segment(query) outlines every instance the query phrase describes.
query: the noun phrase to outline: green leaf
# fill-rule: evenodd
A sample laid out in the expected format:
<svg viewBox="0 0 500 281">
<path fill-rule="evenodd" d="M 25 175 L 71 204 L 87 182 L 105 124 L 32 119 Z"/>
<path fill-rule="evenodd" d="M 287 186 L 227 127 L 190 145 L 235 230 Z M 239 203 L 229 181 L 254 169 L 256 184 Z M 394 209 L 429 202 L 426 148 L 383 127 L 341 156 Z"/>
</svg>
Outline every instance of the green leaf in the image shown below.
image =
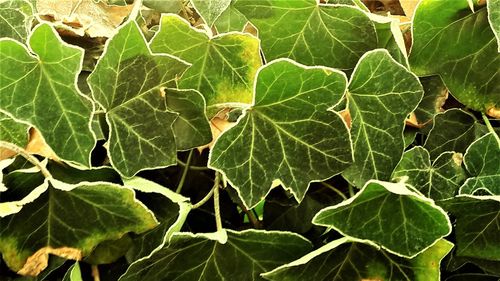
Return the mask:
<svg viewBox="0 0 500 281">
<path fill-rule="evenodd" d="M 162 88 L 175 86 L 175 79 L 184 72 L 188 65 L 184 62 L 172 56 L 161 54 L 153 55 L 137 25 L 133 20 L 121 27 L 116 35 L 107 42 L 106 48 L 94 71 L 88 79 L 94 97 L 106 111 L 106 117 L 110 132 L 108 140 L 109 147 L 108 154 L 112 164 L 124 177 L 131 177 L 141 170 L 168 166 L 176 163 L 176 145 L 172 126 L 178 114 L 171 111 L 167 108 Z"/>
<path fill-rule="evenodd" d="M 202 95 L 197 90 L 185 90 L 166 88 L 165 91 L 167 107 L 172 110 L 179 113 L 178 117 L 174 122 L 172 126 L 176 142 L 177 150 L 186 150 L 204 145 L 208 143 L 212 140 L 212 135 L 208 119 L 205 113 L 205 101 Z"/>
<path fill-rule="evenodd" d="M 231 0 L 191 0 L 195 8 L 208 26 L 211 27 L 220 15 L 227 9 L 231 2 Z"/>
<path fill-rule="evenodd" d="M 20 147 L 25 147 L 28 142 L 28 135 L 29 125 L 17 122 L 6 114 L 5 114 L 0 111 L 0 140 L 8 142 L 16 145 Z"/>
<path fill-rule="evenodd" d="M 262 280 L 259 275 L 277 266 L 291 261 L 308 252 L 312 248 L 309 241 L 296 234 L 285 232 L 250 230 L 239 232 L 227 230 L 227 234 L 223 232 L 207 234 L 175 233 L 167 245 L 155 252 L 149 257 L 133 264 L 119 280 L 124 281 L 135 280 L 149 281 L 176 280 L 180 281 L 203 280 Z"/>
<path fill-rule="evenodd" d="M 61 159 L 70 161 L 89 166 L 90 162 L 90 153 L 95 144 L 95 137 L 91 131 L 90 127 L 93 104 L 76 88 L 77 77 L 82 65 L 83 49 L 65 44 L 54 30 L 48 24 L 43 24 L 36 27 L 28 40 L 31 50 L 36 56 L 31 55 L 28 49 L 16 41 L 5 39 L 0 39 L 0 67 L 3 71 L 0 75 L 0 110 L 4 111 L 17 120 L 27 122 L 35 126 L 41 133 L 47 143 Z"/>
<path fill-rule="evenodd" d="M 354 163 L 341 174 L 356 187 L 362 187 L 369 179 L 389 180 L 392 172 L 401 158 L 405 146 L 403 134 L 406 116 L 412 112 L 422 97 L 423 90 L 416 76 L 394 60 L 386 50 L 375 50 L 367 53 L 360 59 L 352 75 L 348 88 L 348 106 L 352 120 L 351 125 L 351 131 L 354 150 Z"/>
<path fill-rule="evenodd" d="M 411 259 L 424 251 L 443 237 L 451 233 L 451 224 L 445 212 L 432 201 L 410 190 L 402 183 L 392 183 L 371 180 L 355 196 L 334 206 L 323 209 L 313 219 L 313 224 L 332 227 L 344 235 L 356 238 L 369 240 L 394 254 Z"/>
<path fill-rule="evenodd" d="M 33 9 L 31 5 L 28 1 L 24 0 L 8 0 L 0 2 L 0 38 L 8 37 L 21 42 L 25 42 L 28 36 L 29 30 L 30 32 L 33 16 Z"/>
<path fill-rule="evenodd" d="M 183 0 L 171 0 L 167 1 L 163 0 L 143 0 L 143 4 L 147 7 L 155 10 L 162 13 L 177 13 L 182 9 L 183 5 Z"/>
<path fill-rule="evenodd" d="M 346 78 L 343 73 L 326 67 L 305 67 L 285 58 L 267 64 L 258 72 L 256 80 L 254 104 L 247 109 L 236 125 L 220 136 L 211 151 L 209 158 L 209 166 L 223 173 L 231 184 L 238 192 L 240 197 L 246 206 L 251 208 L 258 204 L 270 190 L 273 182 L 279 181 L 285 189 L 289 190 L 299 202 L 303 199 L 311 181 L 321 181 L 339 173 L 351 163 L 352 157 L 348 131 L 339 114 L 328 110 L 340 101 L 345 92 Z"/>
<path fill-rule="evenodd" d="M 487 2 L 488 16 L 488 20 L 497 40 L 498 51 L 500 52 L 500 1 L 498 0 L 488 0 Z"/>
<path fill-rule="evenodd" d="M 307 65 L 321 65 L 344 69 L 352 69 L 360 57 L 366 52 L 377 46 L 377 36 L 374 25 L 365 13 L 358 8 L 352 6 L 325 4 L 320 4 L 315 0 L 300 0 L 292 1 L 270 0 L 261 0 L 255 1 L 237 0 L 235 5 L 237 9 L 249 19 L 251 23 L 257 27 L 262 44 L 262 48 L 265 56 L 268 61 L 279 58 L 286 57 Z"/>
<path fill-rule="evenodd" d="M 455 235 L 457 247 L 456 252 L 457 256 L 464 256 L 484 259 L 496 261 L 500 261 L 500 223 L 500 199 L 496 196 L 481 196 L 459 195 L 452 199 L 441 201 L 440 205 L 453 215 L 456 219 Z"/>
<path fill-rule="evenodd" d="M 500 63 L 497 42 L 488 22 L 486 9 L 482 9 L 472 14 L 467 0 L 444 1 L 438 0 L 422 0 L 417 8 L 413 20 L 413 42 L 412 49 L 409 59 L 412 71 L 421 76 L 439 74 L 454 97 L 463 104 L 475 110 L 489 112 L 494 116 L 500 113 L 500 73 L 497 68 Z M 449 46 L 452 41 L 454 46 Z"/>
<path fill-rule="evenodd" d="M 91 254 L 84 259 L 85 262 L 94 265 L 106 264 L 110 264 L 117 261 L 120 257 L 124 256 L 129 249 L 132 245 L 133 241 L 129 235 L 125 235 L 116 240 L 108 240 L 102 242 L 94 248 Z"/>
<path fill-rule="evenodd" d="M 176 15 L 162 15 L 160 29 L 151 42 L 152 51 L 166 53 L 174 55 L 193 64 L 179 81 L 179 87 L 195 89 L 202 93 L 205 98 L 209 108 L 227 103 L 251 103 L 254 78 L 257 70 L 261 65 L 261 60 L 259 52 L 259 40 L 250 34 L 236 33 L 222 34 L 211 38 L 206 32 L 191 27 L 187 21 Z"/>
<path fill-rule="evenodd" d="M 81 274 L 81 272 L 79 262 L 75 262 L 68 270 L 64 276 L 63 279 L 63 281 L 83 281 Z"/>
<path fill-rule="evenodd" d="M 188 214 L 191 209 L 189 199 L 175 193 L 167 188 L 150 181 L 137 177 L 125 181 L 125 185 L 136 190 L 136 198 L 149 208 L 155 215 L 160 224 L 154 228 L 146 232 L 139 235 L 132 234 L 133 244 L 126 256 L 129 262 L 137 260 L 150 254 L 156 248 L 164 245 L 176 231 L 180 231 Z"/>
<path fill-rule="evenodd" d="M 221 33 L 235 31 L 242 31 L 245 25 L 248 21 L 246 17 L 235 7 L 235 0 L 232 0 L 230 4 L 226 10 L 218 17 L 214 24 L 220 34 Z"/>
<path fill-rule="evenodd" d="M 440 240 L 422 253 L 411 259 L 407 259 L 392 255 L 376 248 L 367 241 L 350 238 L 342 238 L 331 242 L 291 263 L 283 265 L 262 275 L 266 280 L 287 281 L 315 281 L 366 280 L 419 281 L 440 280 L 440 262 L 452 248 L 453 244 L 445 240 Z"/>
<path fill-rule="evenodd" d="M 483 135 L 487 133 L 487 127 L 477 122 L 476 118 L 471 114 L 459 109 L 451 109 L 442 113 L 435 115 L 433 122 L 433 126 L 424 145 L 424 146 L 429 152 L 431 159 L 435 159 L 444 152 L 449 151 L 454 151 L 460 153 L 464 153 L 471 143 Z"/>
<path fill-rule="evenodd" d="M 468 179 L 460 189 L 460 194 L 473 194 L 479 190 L 484 190 L 493 195 L 500 195 L 500 141 L 497 135 L 493 132 L 480 138 L 471 144 L 464 157 L 464 163 L 467 170 L 473 177 Z"/>
<path fill-rule="evenodd" d="M 368 15 L 373 22 L 377 33 L 378 41 L 377 48 L 385 48 L 397 62 L 408 68 L 408 59 L 404 39 L 400 27 L 400 21 L 397 19 L 370 13 Z"/>
<path fill-rule="evenodd" d="M 429 77 L 424 77 L 420 78 L 424 91 L 424 96 L 418 106 L 415 110 L 415 114 L 419 124 L 426 124 L 431 122 L 435 115 L 443 111 L 442 107 L 446 101 L 448 97 L 448 91 L 442 80 L 439 76 L 431 76 Z M 431 126 L 425 126 L 424 129 L 427 134 Z"/>
<path fill-rule="evenodd" d="M 69 185 L 56 180 L 46 181 L 45 192 L 39 195 L 39 191 L 30 194 L 33 201 L 22 206 L 21 212 L 0 219 L 0 251 L 4 260 L 10 268 L 24 275 L 35 275 L 44 269 L 49 253 L 72 259 L 79 259 L 83 256 L 88 255 L 96 245 L 105 240 L 114 240 L 129 232 L 141 233 L 152 228 L 157 224 L 156 220 L 149 210 L 135 200 L 133 191 L 113 184 L 99 182 L 95 183 L 84 182 L 77 185 Z"/>
<path fill-rule="evenodd" d="M 465 180 L 467 176 L 465 172 L 461 166 L 462 162 L 462 153 L 444 152 L 431 163 L 430 157 L 428 152 L 424 147 L 417 146 L 405 152 L 400 162 L 393 172 L 392 177 L 393 182 L 402 180 L 406 183 L 414 187 L 420 192 L 426 196 L 435 200 L 447 199 L 456 195 L 461 185 Z"/>
</svg>

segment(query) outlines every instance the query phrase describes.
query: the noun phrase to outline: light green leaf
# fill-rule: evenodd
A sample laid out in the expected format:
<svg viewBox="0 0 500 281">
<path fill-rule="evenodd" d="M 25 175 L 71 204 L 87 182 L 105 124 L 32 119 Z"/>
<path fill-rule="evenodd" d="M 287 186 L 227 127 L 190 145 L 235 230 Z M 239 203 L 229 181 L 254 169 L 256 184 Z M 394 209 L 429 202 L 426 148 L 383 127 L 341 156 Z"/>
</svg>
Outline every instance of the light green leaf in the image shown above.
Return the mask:
<svg viewBox="0 0 500 281">
<path fill-rule="evenodd" d="M 473 194 L 479 190 L 484 190 L 493 195 L 500 195 L 500 141 L 498 137 L 495 133 L 489 133 L 472 143 L 468 149 L 464 157 L 464 163 L 467 170 L 473 177 L 468 179 L 460 189 L 460 194 Z"/>
<path fill-rule="evenodd" d="M 445 212 L 432 201 L 410 190 L 402 183 L 392 183 L 371 180 L 355 196 L 334 206 L 323 209 L 313 219 L 313 224 L 332 227 L 344 235 L 360 239 L 370 240 L 388 251 L 401 257 L 412 258 L 426 250 L 437 241 L 451 233 L 451 224 Z"/>
<path fill-rule="evenodd" d="M 180 231 L 188 214 L 191 209 L 191 205 L 188 199 L 172 191 L 167 188 L 150 181 L 141 178 L 135 177 L 124 182 L 125 186 L 133 188 L 136 192 L 136 198 L 148 207 L 154 213 L 160 224 L 157 227 L 139 235 L 132 234 L 133 244 L 126 256 L 129 262 L 131 262 L 148 255 L 155 249 L 164 245 L 176 231 Z"/>
<path fill-rule="evenodd" d="M 448 91 L 446 87 L 439 76 L 431 76 L 429 77 L 424 77 L 420 78 L 424 91 L 424 96 L 418 106 L 415 110 L 415 114 L 419 124 L 423 125 L 431 122 L 435 115 L 443 111 L 442 107 L 446 101 L 448 97 Z M 424 126 L 425 133 L 429 133 L 428 132 L 432 126 Z"/>
<path fill-rule="evenodd" d="M 242 31 L 245 25 L 248 21 L 246 17 L 235 7 L 235 0 L 232 0 L 230 4 L 226 10 L 218 17 L 214 24 L 220 34 L 221 33 L 235 31 Z"/>
<path fill-rule="evenodd" d="M 349 135 L 345 124 L 338 113 L 328 110 L 340 101 L 344 94 L 346 85 L 346 78 L 343 73 L 326 67 L 305 67 L 285 58 L 271 62 L 259 70 L 256 80 L 254 104 L 247 109 L 236 125 L 220 136 L 211 151 L 209 158 L 209 166 L 223 173 L 231 184 L 237 190 L 242 201 L 250 208 L 258 204 L 270 190 L 274 181 L 279 181 L 285 189 L 289 190 L 299 202 L 303 199 L 311 181 L 321 181 L 339 173 L 351 163 L 352 157 Z"/>
<path fill-rule="evenodd" d="M 460 153 L 465 153 L 465 151 L 473 141 L 487 133 L 487 127 L 477 122 L 476 118 L 471 114 L 459 109 L 451 109 L 442 113 L 435 115 L 433 122 L 433 126 L 424 145 L 424 146 L 429 152 L 431 159 L 435 159 L 444 152 L 449 151 L 454 151 Z"/>
<path fill-rule="evenodd" d="M 498 51 L 500 52 L 500 0 L 488 0 L 487 2 L 488 16 L 488 20 L 497 40 Z"/>
<path fill-rule="evenodd" d="M 151 9 L 157 10 L 158 12 L 165 13 L 177 13 L 182 9 L 183 5 L 183 0 L 167 0 L 169 1 L 161 0 L 143 0 L 143 4 L 147 7 Z"/>
<path fill-rule="evenodd" d="M 417 77 L 393 59 L 386 50 L 375 50 L 367 53 L 360 59 L 352 75 L 348 88 L 348 106 L 352 120 L 351 125 L 351 131 L 354 150 L 354 163 L 347 169 L 342 174 L 346 179 L 357 187 L 362 187 L 369 179 L 389 180 L 392 172 L 401 158 L 405 144 L 403 135 L 405 120 L 409 113 L 413 111 L 422 97 L 423 91 Z"/>
<path fill-rule="evenodd" d="M 493 33 L 488 23 L 487 12 L 485 8 L 472 13 L 467 0 L 444 1 L 440 0 L 422 0 L 417 8 L 413 20 L 413 42 L 412 49 L 409 59 L 412 71 L 421 76 L 426 76 L 436 74 L 440 75 L 453 96 L 463 104 L 475 110 L 489 112 L 494 116 L 500 115 L 500 72 L 498 66 L 500 62 L 500 56 L 497 51 L 498 47 Z"/>
<path fill-rule="evenodd" d="M 328 281 L 355 280 L 419 281 L 440 280 L 440 262 L 452 248 L 453 244 L 443 239 L 412 259 L 407 259 L 392 255 L 376 248 L 367 241 L 350 238 L 342 238 L 331 242 L 291 263 L 283 265 L 262 275 L 266 280 L 287 281 Z"/>
<path fill-rule="evenodd" d="M 240 33 L 229 33 L 211 37 L 204 31 L 191 27 L 187 21 L 176 15 L 162 15 L 160 29 L 151 42 L 152 51 L 172 54 L 193 64 L 179 81 L 179 88 L 194 88 L 204 95 L 208 108 L 227 103 L 251 103 L 253 82 L 257 70 L 261 65 L 261 60 L 259 52 L 259 40 L 250 34 Z"/>
<path fill-rule="evenodd" d="M 218 280 L 262 280 L 259 275 L 277 266 L 291 261 L 305 254 L 312 248 L 309 241 L 296 234 L 285 232 L 250 230 L 238 232 L 227 229 L 227 233 L 205 234 L 175 233 L 167 245 L 155 252 L 149 257 L 131 265 L 127 271 L 119 280 L 124 281 L 134 281 L 138 280 L 147 281 L 177 280 L 182 281 L 203 280 L 207 281 Z"/>
<path fill-rule="evenodd" d="M 0 67 L 3 71 L 0 75 L 0 109 L 16 119 L 33 124 L 41 133 L 47 143 L 61 159 L 70 161 L 89 166 L 90 162 L 90 153 L 95 144 L 95 139 L 90 127 L 93 104 L 76 88 L 77 77 L 82 65 L 83 49 L 65 44 L 54 30 L 48 24 L 42 24 L 35 28 L 28 41 L 31 51 L 16 41 L 8 39 L 0 39 Z M 35 56 L 31 55 L 32 50 Z"/>
<path fill-rule="evenodd" d="M 467 176 L 465 172 L 461 166 L 462 162 L 462 153 L 444 152 L 431 163 L 430 157 L 428 152 L 424 147 L 417 146 L 405 152 L 402 159 L 395 169 L 391 177 L 393 181 L 404 181 L 415 188 L 424 195 L 435 200 L 447 199 L 456 195 L 461 185 L 465 180 Z"/>
<path fill-rule="evenodd" d="M 121 27 L 116 35 L 107 42 L 106 48 L 94 71 L 88 79 L 94 97 L 106 111 L 106 119 L 109 125 L 108 152 L 112 165 L 125 177 L 131 177 L 141 170 L 168 166 L 176 163 L 176 145 L 172 126 L 178 115 L 167 108 L 162 88 L 175 86 L 175 80 L 184 72 L 188 65 L 184 62 L 172 56 L 161 54 L 153 55 L 134 20 Z"/>
<path fill-rule="evenodd" d="M 441 201 L 440 205 L 453 215 L 456 219 L 455 235 L 457 247 L 456 252 L 457 256 L 463 256 L 491 260 L 496 261 L 500 261 L 500 200 L 499 196 L 482 196 L 460 195 L 452 199 Z"/>
<path fill-rule="evenodd" d="M 29 125 L 17 122 L 6 114 L 5 114 L 0 111 L 0 140 L 8 142 L 16 145 L 20 147 L 25 147 L 28 142 L 28 135 Z"/>
<path fill-rule="evenodd" d="M 91 183 L 85 182 L 75 185 L 71 185 L 55 180 L 49 180 L 44 192 L 31 202 L 23 205 L 21 211 L 10 216 L 0 219 L 0 251 L 4 260 L 11 269 L 25 275 L 35 275 L 45 268 L 44 262 L 48 257 L 49 253 L 72 259 L 78 259 L 89 254 L 96 245 L 105 240 L 115 240 L 129 232 L 141 233 L 154 227 L 157 223 L 152 213 L 136 200 L 132 190 L 108 183 Z"/>
<path fill-rule="evenodd" d="M 194 7 L 198 12 L 208 26 L 211 27 L 220 15 L 227 9 L 231 2 L 231 0 L 191 0 Z"/>
<path fill-rule="evenodd" d="M 203 97 L 198 91 L 190 89 L 186 90 L 167 88 L 163 90 L 165 91 L 167 107 L 175 112 L 179 113 L 179 115 L 172 125 L 176 143 L 177 150 L 186 150 L 207 144 L 212 140 L 212 135 L 208 119 L 205 113 L 205 101 Z"/>
<path fill-rule="evenodd" d="M 258 0 L 253 1 L 237 0 L 235 5 L 238 10 L 247 17 L 250 22 L 258 28 L 264 54 L 268 61 L 279 58 L 286 57 L 307 65 L 321 65 L 344 69 L 352 69 L 363 54 L 377 46 L 377 36 L 374 25 L 365 13 L 360 9 L 352 6 L 325 4 L 320 4 L 315 0 L 298 0 L 292 1 L 270 0 Z"/>
<path fill-rule="evenodd" d="M 0 1 L 0 38 L 8 37 L 21 42 L 25 42 L 28 36 L 29 30 L 30 32 L 33 16 L 33 9 L 29 1 L 23 0 L 8 0 L 6 1 Z"/>
<path fill-rule="evenodd" d="M 63 281 L 83 281 L 81 274 L 81 272 L 79 262 L 75 262 L 68 270 L 64 276 L 63 279 Z"/>
</svg>

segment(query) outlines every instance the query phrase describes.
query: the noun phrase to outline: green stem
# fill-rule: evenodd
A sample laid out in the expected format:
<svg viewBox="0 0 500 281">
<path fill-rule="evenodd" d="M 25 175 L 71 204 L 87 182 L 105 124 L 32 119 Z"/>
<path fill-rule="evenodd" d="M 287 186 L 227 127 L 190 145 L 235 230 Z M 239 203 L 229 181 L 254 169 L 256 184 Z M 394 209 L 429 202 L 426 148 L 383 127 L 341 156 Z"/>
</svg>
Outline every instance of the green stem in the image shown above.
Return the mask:
<svg viewBox="0 0 500 281">
<path fill-rule="evenodd" d="M 198 202 L 192 206 L 192 209 L 195 209 L 200 207 L 206 203 L 212 196 L 214 192 L 215 189 L 219 187 L 214 184 L 213 188 L 210 191 L 205 197 Z"/>
<path fill-rule="evenodd" d="M 486 115 L 487 114 L 482 113 L 482 117 L 489 131 L 490 132 L 494 134 L 496 134 L 496 131 L 495 133 L 494 129 L 491 124 L 490 121 Z"/>
<path fill-rule="evenodd" d="M 348 184 L 348 188 L 350 197 L 353 197 L 355 195 L 353 187 L 351 184 Z"/>
<path fill-rule="evenodd" d="M 219 196 L 219 191 L 220 173 L 218 172 L 216 172 L 215 182 L 214 186 L 215 186 L 213 194 L 214 198 L 214 211 L 216 222 L 217 231 L 222 231 L 222 223 L 220 211 Z"/>
<path fill-rule="evenodd" d="M 192 149 L 189 153 L 181 178 L 176 189 L 176 193 L 180 193 L 184 184 L 188 171 L 190 167 L 190 163 L 192 158 L 193 152 L 193 150 Z"/>
<path fill-rule="evenodd" d="M 321 182 L 322 185 L 330 189 L 339 195 L 339 196 L 343 198 L 343 200 L 347 200 L 348 198 L 339 190 L 333 186 L 325 182 Z"/>
<path fill-rule="evenodd" d="M 20 147 L 14 144 L 8 142 L 2 141 L 0 141 L 0 147 L 2 147 L 15 152 L 23 157 L 38 168 L 41 172 L 45 178 L 53 178 L 51 174 L 46 168 L 38 159 L 27 152 L 27 151 Z"/>
<path fill-rule="evenodd" d="M 205 166 L 195 166 L 191 165 L 190 164 L 189 169 L 193 170 L 204 171 L 209 170 L 211 169 Z M 187 163 L 186 163 L 179 159 L 177 159 L 178 164 L 184 167 L 186 167 Z"/>
</svg>

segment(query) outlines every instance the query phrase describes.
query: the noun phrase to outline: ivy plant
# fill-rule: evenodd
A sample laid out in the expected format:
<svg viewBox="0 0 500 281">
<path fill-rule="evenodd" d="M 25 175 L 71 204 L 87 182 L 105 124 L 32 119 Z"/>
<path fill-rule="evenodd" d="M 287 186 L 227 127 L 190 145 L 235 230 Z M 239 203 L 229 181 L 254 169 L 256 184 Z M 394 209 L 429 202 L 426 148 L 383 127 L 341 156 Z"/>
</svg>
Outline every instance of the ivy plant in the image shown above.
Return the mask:
<svg viewBox="0 0 500 281">
<path fill-rule="evenodd" d="M 414 7 L 405 0 L 380 1 L 381 6 L 358 0 L 190 0 L 161 1 L 89 0 L 0 0 L 0 280 L 101 280 L 105 281 L 234 280 L 408 280 L 498 280 L 500 276 L 500 0 L 421 0 Z"/>
</svg>

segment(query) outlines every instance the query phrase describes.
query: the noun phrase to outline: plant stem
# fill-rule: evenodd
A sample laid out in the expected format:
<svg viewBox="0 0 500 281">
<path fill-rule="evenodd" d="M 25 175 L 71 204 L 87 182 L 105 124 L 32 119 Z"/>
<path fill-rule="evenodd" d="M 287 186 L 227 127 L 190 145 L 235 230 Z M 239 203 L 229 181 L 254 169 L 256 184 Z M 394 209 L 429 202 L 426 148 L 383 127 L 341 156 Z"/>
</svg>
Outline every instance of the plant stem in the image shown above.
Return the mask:
<svg viewBox="0 0 500 281">
<path fill-rule="evenodd" d="M 220 173 L 218 172 L 216 172 L 213 195 L 214 197 L 214 211 L 216 222 L 217 231 L 222 231 L 222 222 L 220 213 L 219 194 L 219 189 Z"/>
<path fill-rule="evenodd" d="M 348 184 L 348 188 L 350 197 L 353 197 L 355 194 L 353 188 L 354 187 L 350 184 Z"/>
<path fill-rule="evenodd" d="M 339 190 L 333 186 L 325 182 L 321 182 L 321 184 L 335 192 L 341 197 L 344 199 L 342 200 L 347 200 L 348 198 Z"/>
<path fill-rule="evenodd" d="M 206 203 L 211 198 L 213 194 L 215 189 L 219 187 L 215 185 L 214 186 L 206 196 L 198 202 L 192 206 L 192 209 L 195 209 L 200 207 Z"/>
<path fill-rule="evenodd" d="M 192 149 L 189 153 L 181 178 L 176 189 L 176 193 L 180 193 L 184 184 L 187 174 L 188 171 L 190 167 L 190 163 L 192 158 L 193 152 L 193 150 Z"/>
<path fill-rule="evenodd" d="M 486 126 L 487 126 L 489 132 L 494 133 L 492 134 L 496 135 L 496 133 L 490 122 L 490 121 L 486 115 L 487 114 L 482 113 L 482 117 L 484 121 Z"/>
<path fill-rule="evenodd" d="M 189 165 L 189 169 L 193 170 L 204 171 L 209 170 L 211 169 L 205 166 L 197 166 Z M 186 163 L 179 159 L 177 159 L 178 164 L 184 167 L 186 167 L 187 163 Z"/>
<path fill-rule="evenodd" d="M 41 162 L 35 157 L 30 154 L 25 150 L 23 148 L 19 147 L 16 145 L 8 142 L 2 141 L 0 141 L 0 147 L 2 147 L 15 152 L 23 157 L 38 168 L 39 168 L 41 172 L 45 178 L 53 178 L 51 174 Z"/>
<path fill-rule="evenodd" d="M 100 281 L 100 277 L 98 267 L 97 265 L 92 265 L 91 268 L 91 273 L 93 277 L 94 281 Z"/>
</svg>

